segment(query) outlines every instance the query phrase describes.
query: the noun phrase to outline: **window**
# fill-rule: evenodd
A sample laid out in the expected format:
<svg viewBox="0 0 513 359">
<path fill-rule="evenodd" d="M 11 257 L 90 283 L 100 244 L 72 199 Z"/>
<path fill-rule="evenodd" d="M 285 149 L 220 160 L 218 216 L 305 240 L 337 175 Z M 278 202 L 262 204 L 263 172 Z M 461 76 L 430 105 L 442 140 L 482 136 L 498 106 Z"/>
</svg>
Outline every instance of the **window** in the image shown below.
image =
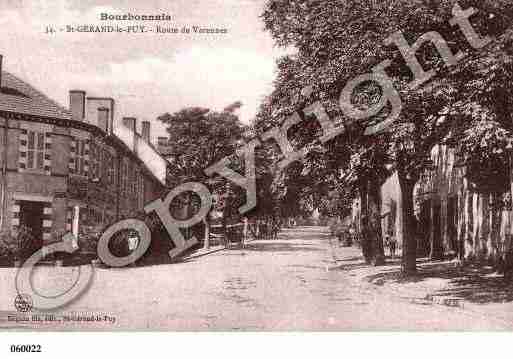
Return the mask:
<svg viewBox="0 0 513 359">
<path fill-rule="evenodd" d="M 77 139 L 76 142 L 77 145 L 75 157 L 75 164 L 76 174 L 79 175 L 84 176 L 87 174 L 85 168 L 86 170 L 85 163 L 85 153 L 86 153 L 85 149 L 85 145 L 86 141 Z"/>
<path fill-rule="evenodd" d="M 128 182 L 129 168 L 128 163 L 124 160 L 123 159 L 122 165 L 121 180 L 121 184 L 122 192 L 126 194 L 128 193 Z"/>
<path fill-rule="evenodd" d="M 104 149 L 102 152 L 101 165 L 101 174 L 102 178 L 105 178 L 106 182 L 107 183 L 111 185 L 115 182 L 114 181 L 115 162 L 113 157 L 109 151 Z"/>
<path fill-rule="evenodd" d="M 145 204 L 145 191 L 144 178 L 140 172 L 140 176 L 138 178 L 138 196 L 139 208 L 143 208 Z"/>
<path fill-rule="evenodd" d="M 108 175 L 108 180 L 110 184 L 116 184 L 117 186 L 117 167 L 118 163 L 117 158 L 115 158 L 109 153 L 108 152 L 108 156 L 109 162 L 108 160 L 109 166 L 107 167 Z"/>
<path fill-rule="evenodd" d="M 45 134 L 40 132 L 28 131 L 28 138 L 27 161 L 27 169 L 37 169 L 44 170 L 45 146 Z"/>
<path fill-rule="evenodd" d="M 100 156 L 101 155 L 100 148 L 93 142 L 90 146 L 90 171 L 91 179 L 99 179 L 101 175 L 100 172 L 100 165 L 101 161 Z"/>
<path fill-rule="evenodd" d="M 133 195 L 137 194 L 138 184 L 139 173 L 138 169 L 134 166 L 132 169 L 132 184 L 131 182 L 132 188 L 132 193 Z"/>
</svg>

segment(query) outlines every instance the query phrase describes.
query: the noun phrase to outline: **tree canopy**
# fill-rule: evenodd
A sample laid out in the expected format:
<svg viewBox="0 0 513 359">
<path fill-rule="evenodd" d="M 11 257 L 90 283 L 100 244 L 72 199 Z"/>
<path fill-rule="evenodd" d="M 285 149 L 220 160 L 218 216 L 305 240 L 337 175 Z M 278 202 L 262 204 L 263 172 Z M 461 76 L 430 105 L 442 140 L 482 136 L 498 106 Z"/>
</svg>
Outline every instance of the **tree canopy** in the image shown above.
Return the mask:
<svg viewBox="0 0 513 359">
<path fill-rule="evenodd" d="M 341 169 L 350 174 L 344 178 L 358 182 L 363 178 L 379 178 L 373 171 L 386 176 L 383 164 L 390 163 L 397 172 L 403 194 L 402 210 L 404 223 L 403 269 L 407 272 L 415 271 L 415 246 L 413 232 L 413 187 L 422 174 L 430 165 L 430 151 L 434 145 L 444 143 L 453 144 L 464 138 L 460 153 L 476 174 L 474 178 L 482 177 L 478 172 L 494 172 L 497 168 L 477 166 L 483 159 L 474 152 L 478 143 L 485 158 L 494 157 L 492 163 L 499 164 L 509 140 L 511 104 L 511 24 L 513 9 L 508 1 L 396 0 L 370 1 L 335 0 L 330 2 L 299 0 L 268 0 L 262 17 L 266 27 L 279 46 L 294 47 L 298 52 L 279 60 L 275 89 L 266 103 L 268 107 L 260 120 L 269 126 L 282 123 L 294 111 L 301 111 L 314 102 L 319 101 L 333 120 L 347 127 L 343 137 L 335 139 L 326 146 L 345 147 L 334 156 L 339 162 L 330 168 L 328 164 L 333 162 L 328 151 L 312 151 L 306 161 L 306 165 L 317 178 L 338 178 Z M 383 121 L 393 110 L 390 105 L 374 117 L 356 124 L 344 115 L 339 105 L 340 94 L 348 82 L 357 76 L 366 73 L 386 59 L 391 60 L 385 70 L 401 97 L 402 108 L 398 119 L 383 132 L 363 138 L 363 128 L 367 125 Z M 450 67 L 432 43 L 426 42 L 415 54 L 424 71 L 434 70 L 433 76 L 420 87 L 412 88 L 410 84 L 416 76 L 407 65 L 397 45 L 385 41 L 399 30 L 410 46 L 425 33 L 436 31 L 443 37 L 454 55 L 460 51 L 467 55 Z M 493 42 L 483 49 L 475 49 L 458 26 L 450 25 L 456 3 L 463 9 L 474 7 L 478 12 L 469 19 L 478 34 L 491 37 Z M 364 83 L 356 89 L 351 101 L 360 108 L 372 107 L 383 94 L 373 83 Z M 315 133 L 316 127 L 305 126 L 292 132 L 296 146 L 304 145 Z M 500 138 L 483 147 L 483 139 Z M 334 176 L 318 177 L 324 169 Z M 307 87 L 311 88 L 306 93 L 302 90 Z"/>
<path fill-rule="evenodd" d="M 181 182 L 193 179 L 199 181 L 205 180 L 207 177 L 204 172 L 206 168 L 227 156 L 232 156 L 239 145 L 245 131 L 245 127 L 233 112 L 242 105 L 238 102 L 228 106 L 221 112 L 216 112 L 206 108 L 198 107 L 185 108 L 172 114 L 166 113 L 157 118 L 166 125 L 169 136 L 168 145 L 170 149 L 171 172 L 170 176 L 172 182 Z"/>
</svg>

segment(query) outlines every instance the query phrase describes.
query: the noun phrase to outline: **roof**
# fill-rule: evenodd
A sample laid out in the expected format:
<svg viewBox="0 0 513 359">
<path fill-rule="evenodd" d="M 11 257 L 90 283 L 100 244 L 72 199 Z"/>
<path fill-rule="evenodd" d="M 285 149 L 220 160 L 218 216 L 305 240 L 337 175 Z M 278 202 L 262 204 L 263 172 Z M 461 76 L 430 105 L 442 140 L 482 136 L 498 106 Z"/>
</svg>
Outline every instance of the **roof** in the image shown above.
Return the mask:
<svg viewBox="0 0 513 359">
<path fill-rule="evenodd" d="M 0 111 L 11 112 L 35 116 L 70 120 L 72 114 L 66 109 L 54 101 L 32 86 L 6 71 L 2 71 L 0 98 Z"/>
<path fill-rule="evenodd" d="M 135 133 L 126 127 L 122 125 L 120 126 L 114 127 L 113 131 L 115 136 L 119 139 L 129 148 L 132 153 L 144 163 L 146 167 L 155 178 L 159 180 L 162 185 L 166 185 L 167 162 L 155 149 L 151 144 L 146 142 L 139 134 Z"/>
<path fill-rule="evenodd" d="M 63 120 L 69 120 L 70 125 L 75 122 L 72 118 L 71 112 L 57 103 L 29 84 L 8 72 L 2 71 L 2 83 L 0 94 L 0 111 L 27 115 L 37 117 L 42 117 Z M 165 185 L 166 181 L 166 161 L 150 146 L 140 145 L 137 151 L 133 151 L 133 139 L 130 134 L 126 135 L 123 130 L 115 131 L 114 135 L 129 149 L 133 156 L 141 160 L 149 171 L 161 184 Z"/>
<path fill-rule="evenodd" d="M 67 123 L 74 123 L 71 112 L 57 103 L 35 88 L 17 77 L 7 72 L 3 71 L 1 80 L 0 103 L 0 111 L 22 114 L 31 116 L 65 120 L 71 120 Z M 130 153 L 141 161 L 152 175 L 164 186 L 166 182 L 166 175 L 167 161 L 150 145 L 139 139 L 139 144 L 134 151 L 134 134 L 128 133 L 123 129 L 115 129 L 114 136 L 120 140 L 122 144 L 128 147 Z"/>
</svg>

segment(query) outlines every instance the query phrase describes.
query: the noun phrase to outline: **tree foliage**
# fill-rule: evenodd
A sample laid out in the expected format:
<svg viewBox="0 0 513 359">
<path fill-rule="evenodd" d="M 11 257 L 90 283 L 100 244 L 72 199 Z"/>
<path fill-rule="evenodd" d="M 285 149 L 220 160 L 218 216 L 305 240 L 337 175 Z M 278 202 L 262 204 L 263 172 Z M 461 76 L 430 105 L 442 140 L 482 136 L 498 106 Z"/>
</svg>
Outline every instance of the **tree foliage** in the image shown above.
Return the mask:
<svg viewBox="0 0 513 359">
<path fill-rule="evenodd" d="M 278 45 L 296 48 L 297 54 L 279 60 L 276 88 L 267 104 L 272 108 L 266 110 L 269 125 L 280 123 L 294 111 L 300 111 L 315 101 L 320 101 L 332 119 L 348 126 L 343 139 L 339 138 L 333 141 L 347 148 L 339 153 L 341 163 L 331 168 L 325 166 L 330 163 L 329 155 L 319 157 L 309 165 L 313 174 L 320 175 L 322 167 L 333 175 L 321 177 L 341 179 L 337 171 L 344 167 L 349 176 L 348 186 L 365 178 L 379 178 L 386 173 L 382 164 L 389 161 L 397 171 L 402 192 L 404 254 L 403 261 L 404 271 L 415 271 L 415 242 L 413 226 L 413 188 L 422 173 L 430 168 L 430 152 L 433 146 L 440 143 L 453 144 L 464 138 L 461 154 L 468 163 L 477 180 L 479 172 L 492 172 L 496 169 L 475 165 L 492 156 L 496 165 L 502 160 L 498 149 L 505 150 L 509 137 L 511 105 L 511 24 L 513 9 L 508 0 L 458 1 L 463 10 L 472 6 L 480 11 L 470 19 L 477 32 L 494 39 L 494 43 L 481 51 L 473 49 L 457 27 L 449 25 L 455 0 L 335 0 L 330 2 L 305 0 L 268 0 L 262 17 L 266 27 Z M 340 92 L 349 80 L 368 72 L 386 58 L 392 61 L 386 69 L 401 97 L 403 106 L 399 119 L 389 126 L 387 131 L 363 140 L 361 128 L 370 123 L 382 121 L 390 112 L 390 107 L 366 122 L 353 124 L 344 115 L 338 105 Z M 400 30 L 410 44 L 429 31 L 438 31 L 448 43 L 454 53 L 461 49 L 468 55 L 455 66 L 448 67 L 433 45 L 423 45 L 416 55 L 425 71 L 434 70 L 436 74 L 422 86 L 413 90 L 408 84 L 415 78 L 395 45 L 384 46 L 384 39 Z M 363 84 L 353 96 L 353 102 L 360 107 L 372 106 L 379 95 L 371 84 Z M 483 108 L 485 113 L 494 114 L 484 118 L 464 108 Z M 494 146 L 477 146 L 485 138 L 496 138 Z M 313 89 L 306 95 L 300 91 L 307 86 Z M 300 145 L 308 136 L 294 141 Z"/>
<path fill-rule="evenodd" d="M 232 156 L 242 140 L 245 128 L 233 111 L 242 105 L 238 102 L 229 106 L 222 112 L 215 112 L 206 108 L 196 107 L 185 108 L 172 114 L 166 113 L 157 118 L 166 125 L 169 136 L 168 144 L 171 149 L 171 156 L 170 177 L 173 182 L 180 182 L 193 179 L 199 181 L 207 179 L 204 172 L 206 168 L 227 156 Z"/>
</svg>

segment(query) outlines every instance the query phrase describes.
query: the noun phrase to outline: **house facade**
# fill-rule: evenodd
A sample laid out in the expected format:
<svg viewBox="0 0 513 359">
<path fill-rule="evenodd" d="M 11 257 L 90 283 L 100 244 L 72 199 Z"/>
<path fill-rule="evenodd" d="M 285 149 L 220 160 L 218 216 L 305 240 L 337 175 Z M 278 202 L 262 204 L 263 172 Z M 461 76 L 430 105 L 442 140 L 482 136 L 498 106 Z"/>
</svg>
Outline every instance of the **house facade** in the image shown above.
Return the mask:
<svg viewBox="0 0 513 359">
<path fill-rule="evenodd" d="M 70 108 L 65 109 L 27 83 L 13 75 L 0 69 L 0 161 L 1 165 L 0 202 L 0 229 L 2 233 L 16 233 L 20 227 L 29 228 L 37 241 L 34 250 L 59 239 L 66 232 L 77 234 L 88 231 L 100 230 L 120 218 L 133 216 L 142 211 L 146 203 L 162 195 L 164 190 L 167 163 L 150 144 L 150 122 L 143 122 L 141 135 L 136 132 L 136 118 L 125 118 L 118 123 L 115 111 L 115 101 L 110 98 L 88 97 L 84 91 L 75 90 L 69 92 Z"/>
<path fill-rule="evenodd" d="M 423 174 L 414 189 L 414 209 L 417 227 L 416 234 L 418 256 L 435 258 L 452 257 L 462 260 L 496 263 L 512 248 L 513 218 L 511 207 L 511 191 L 513 187 L 511 168 L 510 173 L 511 190 L 501 193 L 480 190 L 466 178 L 466 169 L 460 162 L 453 147 L 441 144 L 433 147 L 430 154 L 432 167 Z M 403 244 L 402 229 L 401 193 L 397 173 L 393 173 L 380 188 L 379 204 L 371 200 L 367 204 L 373 214 L 379 206 L 383 234 L 387 233 L 396 237 L 400 246 Z M 361 210 L 360 199 L 354 199 L 352 214 L 354 223 L 359 223 Z"/>
<path fill-rule="evenodd" d="M 475 260 L 496 263 L 511 247 L 512 222 L 511 199 L 511 191 L 500 193 L 479 189 L 466 178 L 465 174 L 466 168 L 460 165 L 454 148 L 444 145 L 437 145 L 432 149 L 431 156 L 433 168 L 425 173 L 417 184 L 415 194 L 417 209 L 421 230 L 424 234 L 423 242 L 429 249 L 429 254 L 433 257 L 441 257 L 447 255 L 454 256 L 464 260 Z"/>
<path fill-rule="evenodd" d="M 402 214 L 399 208 L 401 197 L 397 173 L 394 173 L 380 186 L 378 196 L 368 196 L 366 199 L 369 213 L 379 213 L 381 220 L 381 227 L 383 235 L 388 234 L 396 238 L 400 247 L 403 241 L 401 228 L 402 224 Z M 352 216 L 352 222 L 356 224 L 357 231 L 361 231 L 360 225 L 361 225 L 362 206 L 361 202 L 362 198 L 358 197 L 353 200 L 351 218 Z"/>
</svg>

